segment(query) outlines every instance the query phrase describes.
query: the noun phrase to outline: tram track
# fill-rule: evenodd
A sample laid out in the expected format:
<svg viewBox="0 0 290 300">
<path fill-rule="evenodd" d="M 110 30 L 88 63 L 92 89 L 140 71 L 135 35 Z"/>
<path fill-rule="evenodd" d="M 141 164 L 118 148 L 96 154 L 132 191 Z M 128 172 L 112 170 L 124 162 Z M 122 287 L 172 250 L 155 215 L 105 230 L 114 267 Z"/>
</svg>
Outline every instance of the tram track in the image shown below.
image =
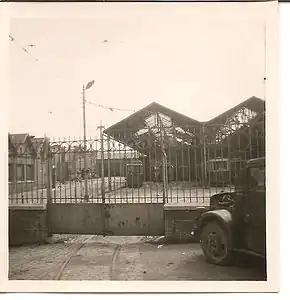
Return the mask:
<svg viewBox="0 0 290 300">
<path fill-rule="evenodd" d="M 122 245 L 121 244 L 117 244 L 119 245 L 116 245 L 114 251 L 112 255 L 112 258 L 110 267 L 110 271 L 109 276 L 110 280 L 117 280 L 116 266 L 116 262 L 118 258 L 119 254 L 121 250 Z"/>
<path fill-rule="evenodd" d="M 57 272 L 54 276 L 52 280 L 61 280 L 61 276 L 62 277 L 64 272 L 66 268 L 69 264 L 74 256 L 86 245 L 86 243 L 94 237 L 94 234 L 86 239 L 81 243 L 77 245 L 73 251 L 61 262 Z"/>
<path fill-rule="evenodd" d="M 78 253 L 82 248 L 86 246 L 88 241 L 89 241 L 96 236 L 94 235 L 89 237 L 82 242 L 77 245 L 71 252 L 58 266 L 52 279 L 53 280 L 61 280 L 67 267 L 68 267 L 72 260 Z M 111 253 L 111 258 L 109 267 L 108 278 L 110 280 L 117 280 L 117 271 L 116 267 L 118 259 L 122 246 L 123 243 L 115 245 L 114 244 L 114 249 L 112 255 Z M 47 276 L 46 275 L 45 273 L 43 277 Z"/>
<path fill-rule="evenodd" d="M 93 235 L 87 236 L 79 235 L 69 240 L 62 240 L 58 243 L 54 243 L 46 246 L 44 244 L 41 251 L 38 256 L 33 258 L 29 255 L 33 259 L 28 259 L 12 271 L 10 271 L 10 279 L 23 276 L 30 279 L 45 280 L 51 280 L 55 281 L 76 278 L 75 268 L 79 263 L 84 263 L 84 267 L 81 272 L 90 276 L 97 278 L 102 278 L 108 280 L 119 280 L 125 276 L 124 267 L 124 261 L 127 261 L 125 268 L 129 267 L 128 261 L 123 259 L 128 254 L 125 246 L 128 244 L 128 239 L 106 239 Z M 42 260 L 42 264 L 36 269 L 37 261 Z M 129 261 L 135 262 L 131 253 Z M 91 263 L 91 271 L 87 268 Z M 49 255 L 42 254 L 43 250 Z"/>
</svg>

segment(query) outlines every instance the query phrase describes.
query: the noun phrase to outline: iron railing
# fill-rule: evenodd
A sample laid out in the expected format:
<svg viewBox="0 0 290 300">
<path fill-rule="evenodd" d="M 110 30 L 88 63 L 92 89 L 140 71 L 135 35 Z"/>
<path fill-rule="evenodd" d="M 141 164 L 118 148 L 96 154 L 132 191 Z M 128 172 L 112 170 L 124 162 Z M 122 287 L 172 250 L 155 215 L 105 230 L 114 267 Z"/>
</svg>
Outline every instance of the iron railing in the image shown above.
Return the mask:
<svg viewBox="0 0 290 300">
<path fill-rule="evenodd" d="M 26 153 L 22 154 L 17 151 L 11 152 L 9 156 L 9 197 L 10 203 L 30 204 L 47 202 L 47 192 L 51 192 L 52 203 L 158 203 L 190 203 L 198 205 L 208 205 L 211 196 L 223 190 L 233 190 L 235 178 L 245 161 L 251 158 L 265 156 L 265 136 L 264 119 L 255 120 L 242 124 L 228 129 L 223 124 L 217 125 L 202 125 L 177 127 L 167 126 L 158 126 L 145 129 L 139 128 L 116 131 L 106 134 L 101 134 L 99 139 L 87 139 L 85 146 L 82 139 L 64 139 L 47 143 L 47 150 L 40 153 Z M 85 198 L 85 180 L 87 179 L 88 193 Z M 22 173 L 23 171 L 23 182 L 17 181 Z M 49 178 L 51 182 L 51 190 L 48 185 Z M 30 176 L 31 168 L 33 164 L 33 172 Z M 84 169 L 86 159 L 87 170 Z"/>
</svg>

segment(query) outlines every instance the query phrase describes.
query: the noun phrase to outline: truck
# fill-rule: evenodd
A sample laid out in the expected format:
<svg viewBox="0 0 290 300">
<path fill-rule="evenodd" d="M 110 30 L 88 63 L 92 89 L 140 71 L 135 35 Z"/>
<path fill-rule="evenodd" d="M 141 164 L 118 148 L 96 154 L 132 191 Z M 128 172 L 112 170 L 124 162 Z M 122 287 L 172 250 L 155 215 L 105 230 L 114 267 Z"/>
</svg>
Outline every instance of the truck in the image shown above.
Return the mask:
<svg viewBox="0 0 290 300">
<path fill-rule="evenodd" d="M 210 199 L 210 206 L 208 210 L 197 217 L 194 223 L 193 234 L 198 236 L 202 250 L 208 262 L 218 265 L 231 264 L 234 253 L 239 252 L 266 258 L 266 187 L 265 172 L 266 166 L 264 157 L 247 160 L 235 180 L 235 189 L 231 192 L 223 192 L 213 195 Z"/>
<path fill-rule="evenodd" d="M 240 159 L 231 159 L 220 157 L 216 157 L 218 158 L 211 159 L 207 161 L 207 172 L 208 182 L 210 186 L 218 186 L 231 185 L 233 182 L 236 175 L 240 170 L 242 164 L 242 160 Z"/>
</svg>

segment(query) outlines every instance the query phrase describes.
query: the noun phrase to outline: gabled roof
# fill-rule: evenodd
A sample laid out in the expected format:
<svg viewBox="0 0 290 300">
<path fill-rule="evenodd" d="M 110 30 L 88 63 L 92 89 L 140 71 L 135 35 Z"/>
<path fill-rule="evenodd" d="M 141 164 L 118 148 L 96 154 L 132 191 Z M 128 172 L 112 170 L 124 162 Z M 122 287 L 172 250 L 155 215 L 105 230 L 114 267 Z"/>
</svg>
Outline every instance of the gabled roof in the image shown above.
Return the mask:
<svg viewBox="0 0 290 300">
<path fill-rule="evenodd" d="M 206 133 L 211 142 L 218 143 L 222 143 L 225 137 L 232 136 L 244 128 L 251 126 L 264 117 L 265 111 L 265 101 L 254 96 L 249 98 L 214 118 L 206 122 L 200 122 L 154 102 L 105 130 L 104 133 L 111 136 L 114 139 L 134 149 L 142 152 L 146 152 L 145 148 L 151 145 L 158 148 L 167 147 L 173 147 L 176 145 L 182 145 L 186 146 L 198 143 L 202 136 L 203 124 L 206 128 Z"/>
<path fill-rule="evenodd" d="M 12 138 L 10 134 L 8 134 L 8 144 L 9 152 L 17 150 L 16 149 L 14 142 L 13 144 Z"/>
<path fill-rule="evenodd" d="M 105 130 L 104 133 L 111 136 L 114 139 L 122 143 L 139 151 L 146 152 L 145 148 L 147 147 L 150 139 L 150 143 L 154 143 L 156 147 L 161 147 L 162 142 L 166 148 L 166 146 L 163 142 L 162 136 L 164 136 L 167 144 L 172 146 L 174 143 L 190 145 L 190 139 L 198 138 L 193 127 L 200 127 L 201 123 L 196 120 L 170 109 L 155 102 L 154 102 Z"/>
<path fill-rule="evenodd" d="M 216 117 L 205 123 L 204 123 L 207 127 L 207 135 L 211 142 L 216 143 L 222 143 L 227 141 L 227 138 L 231 136 L 231 138 L 237 134 L 242 131 L 247 130 L 247 128 L 256 126 L 257 124 L 264 125 L 265 109 L 265 101 L 259 98 L 255 97 L 251 97 L 232 108 L 228 110 Z M 262 131 L 262 128 L 258 129 Z"/>
<path fill-rule="evenodd" d="M 180 125 L 198 125 L 201 123 L 196 120 L 175 111 L 166 107 L 155 102 L 152 103 L 136 112 L 126 118 L 104 130 L 104 133 L 109 134 L 110 132 L 123 130 L 124 129 L 136 129 L 141 127 L 148 116 L 153 113 L 160 113 L 169 117 L 176 123 Z"/>
<path fill-rule="evenodd" d="M 264 112 L 265 110 L 265 101 L 257 97 L 253 96 L 252 97 L 242 102 L 228 110 L 224 112 L 210 120 L 206 122 L 204 122 L 204 124 L 211 125 L 219 125 L 224 124 L 227 120 L 229 116 L 230 116 L 239 110 L 244 107 L 259 114 Z"/>
<path fill-rule="evenodd" d="M 35 150 L 36 150 L 32 141 L 33 137 L 28 133 L 12 134 L 8 133 L 9 138 L 10 150 L 14 150 L 14 151 L 18 152 L 19 148 L 20 150 L 24 145 L 25 149 L 29 149 L 30 152 L 34 154 L 36 153 Z M 22 153 L 17 153 L 20 154 L 24 154 Z"/>
<path fill-rule="evenodd" d="M 9 134 L 10 137 L 13 144 L 21 144 L 25 143 L 26 140 L 29 135 L 28 133 L 21 133 L 19 134 Z"/>
</svg>

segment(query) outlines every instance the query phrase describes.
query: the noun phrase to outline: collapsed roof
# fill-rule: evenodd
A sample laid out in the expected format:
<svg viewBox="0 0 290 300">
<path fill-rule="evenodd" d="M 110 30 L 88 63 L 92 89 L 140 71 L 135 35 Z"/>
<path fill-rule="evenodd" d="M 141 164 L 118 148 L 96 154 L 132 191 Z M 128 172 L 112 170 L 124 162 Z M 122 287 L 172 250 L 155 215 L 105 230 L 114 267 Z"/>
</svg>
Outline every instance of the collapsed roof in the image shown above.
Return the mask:
<svg viewBox="0 0 290 300">
<path fill-rule="evenodd" d="M 236 133 L 246 127 L 250 126 L 263 116 L 265 111 L 265 101 L 256 97 L 251 97 L 216 117 L 206 122 L 200 122 L 179 113 L 154 102 L 105 130 L 104 133 L 111 137 L 115 140 L 123 144 L 141 152 L 147 152 L 146 149 L 149 145 L 156 147 L 163 148 L 178 146 L 184 146 L 197 145 L 203 138 L 204 132 L 209 143 L 222 143 L 228 137 Z"/>
<path fill-rule="evenodd" d="M 168 143 L 173 146 L 175 143 L 191 145 L 191 140 L 197 138 L 195 127 L 199 128 L 201 124 L 200 122 L 154 102 L 114 125 L 105 130 L 104 133 L 110 136 L 115 140 L 125 145 L 138 150 L 142 152 L 149 144 L 154 144 L 155 147 L 162 147 L 162 143 Z"/>
<path fill-rule="evenodd" d="M 248 128 L 253 127 L 259 123 L 264 125 L 265 111 L 265 101 L 256 97 L 251 97 L 232 108 L 228 110 L 216 117 L 206 122 L 207 130 L 207 137 L 210 143 L 216 144 L 219 143 L 223 143 L 228 137 L 232 137 L 238 133 Z"/>
</svg>

